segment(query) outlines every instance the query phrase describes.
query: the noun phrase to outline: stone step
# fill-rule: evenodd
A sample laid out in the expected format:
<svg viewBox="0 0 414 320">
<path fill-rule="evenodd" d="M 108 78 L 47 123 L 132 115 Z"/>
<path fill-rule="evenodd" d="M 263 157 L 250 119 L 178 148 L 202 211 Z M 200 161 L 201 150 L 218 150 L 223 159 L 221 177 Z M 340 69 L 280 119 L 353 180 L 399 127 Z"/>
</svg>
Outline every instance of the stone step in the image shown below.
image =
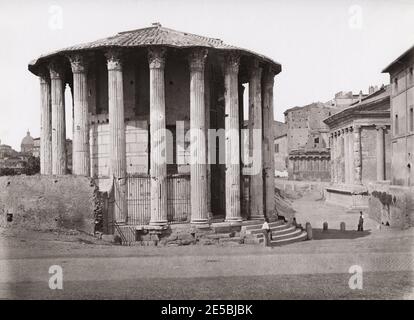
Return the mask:
<svg viewBox="0 0 414 320">
<path fill-rule="evenodd" d="M 248 225 L 244 225 L 242 226 L 242 230 L 248 231 L 247 230 L 261 229 L 263 222 L 260 222 L 256 221 L 252 224 Z M 270 228 L 276 227 L 284 224 L 284 221 L 282 220 L 277 220 L 279 221 L 270 222 L 269 225 Z"/>
<path fill-rule="evenodd" d="M 296 229 L 290 232 L 291 233 L 280 234 L 272 236 L 272 241 L 274 241 L 286 239 L 293 238 L 301 234 L 302 232 L 302 230 L 300 229 Z"/>
<path fill-rule="evenodd" d="M 283 225 L 279 225 L 271 227 L 270 229 L 272 232 L 277 231 L 275 232 L 287 229 L 291 227 L 291 225 L 287 224 L 281 224 Z M 246 234 L 256 234 L 261 233 L 263 232 L 261 228 L 263 227 L 261 225 L 254 229 L 250 229 L 245 231 Z"/>
<path fill-rule="evenodd" d="M 291 227 L 293 225 L 286 223 L 278 226 L 272 227 L 270 229 L 272 232 L 277 231 L 275 232 L 287 229 Z"/>
<path fill-rule="evenodd" d="M 303 231 L 297 236 L 292 238 L 277 240 L 272 240 L 271 243 L 272 246 L 277 246 L 284 245 L 296 242 L 303 241 L 307 239 L 307 233 L 304 231 Z"/>
<path fill-rule="evenodd" d="M 296 227 L 292 226 L 287 227 L 289 228 L 278 229 L 276 230 L 272 230 L 272 236 L 276 236 L 286 234 L 288 234 L 296 230 Z"/>
</svg>

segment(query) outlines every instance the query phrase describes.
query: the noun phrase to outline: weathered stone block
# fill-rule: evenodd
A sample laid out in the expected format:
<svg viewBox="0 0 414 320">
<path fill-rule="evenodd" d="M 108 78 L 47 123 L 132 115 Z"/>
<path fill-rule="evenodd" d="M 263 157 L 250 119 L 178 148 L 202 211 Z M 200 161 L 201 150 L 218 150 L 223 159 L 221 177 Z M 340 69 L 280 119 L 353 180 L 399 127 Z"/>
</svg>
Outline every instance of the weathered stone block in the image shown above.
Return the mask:
<svg viewBox="0 0 414 320">
<path fill-rule="evenodd" d="M 313 236 L 313 232 L 311 224 L 308 222 L 307 221 L 305 228 L 306 226 L 307 238 L 308 240 L 312 240 Z"/>
<path fill-rule="evenodd" d="M 115 236 L 113 235 L 107 235 L 103 234 L 101 238 L 103 241 L 113 243 L 115 239 Z"/>
<path fill-rule="evenodd" d="M 10 177 L 8 176 L 0 177 L 0 216 L 6 216 L 8 212 L 13 214 L 13 221 L 7 223 L 9 227 L 20 227 L 28 229 L 42 230 L 65 229 L 69 230 L 73 229 L 88 233 L 93 234 L 95 230 L 95 217 L 94 215 L 95 205 L 94 201 L 95 189 L 89 178 L 69 175 L 58 177 L 36 175 L 32 176 L 26 176 L 23 175 Z M 6 221 L 4 217 L 1 221 Z"/>
</svg>

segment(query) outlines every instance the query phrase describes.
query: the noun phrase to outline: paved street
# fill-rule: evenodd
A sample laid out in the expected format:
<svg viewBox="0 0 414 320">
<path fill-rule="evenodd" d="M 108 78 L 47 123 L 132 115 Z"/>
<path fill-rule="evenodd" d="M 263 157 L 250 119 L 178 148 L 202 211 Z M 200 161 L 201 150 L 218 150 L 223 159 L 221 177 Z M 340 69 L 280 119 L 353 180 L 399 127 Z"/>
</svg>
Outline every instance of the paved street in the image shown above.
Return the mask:
<svg viewBox="0 0 414 320">
<path fill-rule="evenodd" d="M 99 298 L 158 299 L 300 299 L 396 298 L 414 298 L 412 287 L 414 277 L 412 247 L 414 235 L 412 230 L 378 229 L 374 221 L 367 221 L 365 233 L 350 230 L 344 233 L 339 231 L 339 221 L 345 221 L 351 228 L 356 214 L 342 213 L 343 209 L 326 205 L 317 199 L 317 194 L 309 194 L 294 202 L 299 224 L 310 221 L 314 227 L 314 240 L 273 248 L 250 246 L 217 247 L 210 246 L 156 247 L 122 247 L 109 245 L 85 236 L 46 233 L 26 232 L 18 235 L 10 230 L 1 229 L 0 274 L 0 298 L 95 299 Z M 63 271 L 63 290 L 49 290 L 48 281 L 51 276 L 48 272 L 51 265 L 60 265 Z M 348 283 L 350 277 L 349 268 L 354 265 L 362 266 L 363 276 L 363 290 L 350 290 Z M 322 221 L 328 221 L 332 230 L 325 232 L 320 231 Z"/>
</svg>

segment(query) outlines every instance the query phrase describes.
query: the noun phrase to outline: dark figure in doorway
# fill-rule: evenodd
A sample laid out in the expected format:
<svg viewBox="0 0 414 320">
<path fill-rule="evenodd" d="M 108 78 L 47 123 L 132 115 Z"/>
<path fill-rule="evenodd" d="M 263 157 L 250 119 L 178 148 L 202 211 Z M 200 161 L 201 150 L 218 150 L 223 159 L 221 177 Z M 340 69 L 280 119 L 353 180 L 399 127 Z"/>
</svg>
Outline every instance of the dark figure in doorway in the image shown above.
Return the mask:
<svg viewBox="0 0 414 320">
<path fill-rule="evenodd" d="M 358 225 L 358 231 L 363 231 L 364 216 L 363 215 L 362 211 L 360 211 L 360 215 Z"/>
</svg>

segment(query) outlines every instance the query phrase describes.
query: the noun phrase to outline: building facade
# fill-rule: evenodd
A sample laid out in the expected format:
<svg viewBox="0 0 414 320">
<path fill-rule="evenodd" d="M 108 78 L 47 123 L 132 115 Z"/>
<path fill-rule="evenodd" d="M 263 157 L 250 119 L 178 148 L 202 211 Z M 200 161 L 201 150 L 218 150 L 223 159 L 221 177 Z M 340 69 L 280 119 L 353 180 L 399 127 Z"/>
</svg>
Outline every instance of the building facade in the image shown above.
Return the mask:
<svg viewBox="0 0 414 320">
<path fill-rule="evenodd" d="M 413 169 L 414 159 L 414 75 L 413 71 L 414 65 L 414 48 L 411 48 L 395 61 L 385 68 L 383 72 L 389 73 L 391 86 L 391 117 L 393 126 L 391 142 L 392 140 L 392 184 L 403 186 L 414 186 L 414 171 Z"/>
<path fill-rule="evenodd" d="M 338 110 L 326 103 L 317 102 L 303 107 L 295 107 L 285 111 L 285 121 L 288 126 L 287 138 L 288 152 L 288 171 L 289 179 L 294 180 L 310 180 L 327 181 L 330 179 L 329 172 L 329 153 L 327 148 L 328 142 L 328 135 L 329 127 L 322 121 Z"/>
<path fill-rule="evenodd" d="M 229 222 L 237 222 L 243 219 L 261 219 L 274 215 L 273 77 L 281 71 L 281 65 L 264 56 L 225 44 L 221 40 L 175 31 L 155 24 L 148 28 L 122 32 L 115 36 L 83 45 L 78 45 L 43 56 L 29 64 L 29 70 L 39 77 L 41 89 L 41 136 L 40 143 L 41 173 L 48 175 L 61 175 L 66 173 L 67 162 L 65 155 L 64 88 L 68 83 L 73 93 L 74 111 L 73 142 L 73 174 L 94 177 L 103 189 L 108 184 L 115 194 L 115 221 L 136 225 L 164 226 L 169 223 L 186 221 L 196 224 L 204 224 L 218 216 Z M 247 174 L 249 167 L 241 163 L 241 130 L 243 123 L 243 83 L 249 83 L 249 140 L 256 130 L 263 132 L 257 146 L 263 151 L 258 171 L 251 170 Z M 224 139 L 206 134 L 207 129 L 224 129 Z M 196 152 L 194 155 L 188 140 L 183 138 L 191 128 L 191 139 L 196 139 Z M 250 199 L 247 206 L 242 205 L 244 199 Z"/>
<path fill-rule="evenodd" d="M 385 68 L 382 72 L 390 74 L 391 108 L 391 113 L 390 117 L 391 127 L 390 133 L 391 147 L 391 167 L 389 180 L 382 183 L 372 183 L 369 187 L 369 215 L 378 222 L 384 225 L 388 225 L 392 227 L 405 228 L 414 226 L 414 175 L 413 171 L 414 135 L 414 76 L 413 72 L 414 64 L 414 47 L 411 47 Z"/>
</svg>

